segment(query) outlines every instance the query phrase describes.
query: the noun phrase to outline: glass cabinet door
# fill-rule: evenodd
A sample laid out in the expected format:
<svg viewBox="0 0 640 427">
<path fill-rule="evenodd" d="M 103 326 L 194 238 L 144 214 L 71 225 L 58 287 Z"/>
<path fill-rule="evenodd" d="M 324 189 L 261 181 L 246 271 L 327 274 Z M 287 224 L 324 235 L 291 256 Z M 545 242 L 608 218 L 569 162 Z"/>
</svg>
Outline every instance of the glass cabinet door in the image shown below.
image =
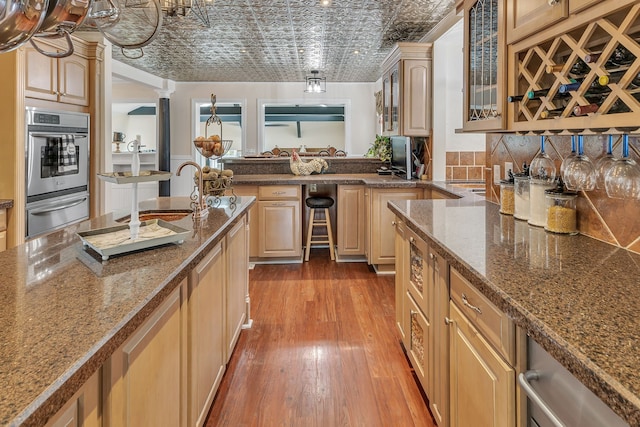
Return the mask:
<svg viewBox="0 0 640 427">
<path fill-rule="evenodd" d="M 465 7 L 465 104 L 464 130 L 495 130 L 504 128 L 503 106 L 505 101 L 504 88 L 506 84 L 504 69 L 504 42 L 502 35 L 504 25 L 501 21 L 503 4 L 502 0 L 481 0 L 473 1 L 467 0 Z"/>
</svg>

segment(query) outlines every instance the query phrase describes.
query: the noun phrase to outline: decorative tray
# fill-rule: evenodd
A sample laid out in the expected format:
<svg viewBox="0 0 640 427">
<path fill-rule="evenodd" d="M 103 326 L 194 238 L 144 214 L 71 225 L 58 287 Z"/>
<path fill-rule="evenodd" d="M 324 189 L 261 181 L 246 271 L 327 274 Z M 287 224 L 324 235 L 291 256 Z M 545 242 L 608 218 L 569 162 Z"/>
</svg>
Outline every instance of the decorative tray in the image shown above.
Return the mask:
<svg viewBox="0 0 640 427">
<path fill-rule="evenodd" d="M 131 233 L 129 225 L 125 224 L 106 228 L 87 231 L 77 233 L 85 247 L 89 247 L 101 255 L 103 260 L 108 260 L 110 256 L 154 247 L 170 243 L 182 244 L 190 231 L 161 220 L 156 219 L 141 222 L 138 233 L 138 237 L 134 240 L 131 239 Z"/>
<path fill-rule="evenodd" d="M 99 178 L 105 181 L 118 184 L 134 183 L 143 182 L 162 181 L 170 179 L 172 175 L 171 172 L 147 170 L 141 170 L 137 176 L 132 175 L 131 171 L 123 172 L 115 172 L 98 174 Z"/>
</svg>

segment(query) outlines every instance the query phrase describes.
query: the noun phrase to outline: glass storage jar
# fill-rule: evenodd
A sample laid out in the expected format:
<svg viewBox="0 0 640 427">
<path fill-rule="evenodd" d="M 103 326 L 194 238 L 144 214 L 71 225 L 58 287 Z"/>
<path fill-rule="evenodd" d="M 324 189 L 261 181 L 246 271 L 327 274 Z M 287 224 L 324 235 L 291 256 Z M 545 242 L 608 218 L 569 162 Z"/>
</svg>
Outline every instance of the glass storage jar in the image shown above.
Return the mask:
<svg viewBox="0 0 640 427">
<path fill-rule="evenodd" d="M 500 213 L 510 215 L 514 215 L 514 176 L 511 170 L 509 170 L 508 175 L 509 179 L 500 181 Z"/>
<path fill-rule="evenodd" d="M 545 194 L 545 191 L 556 187 L 556 183 L 543 180 L 539 180 L 531 178 L 530 183 L 530 210 L 528 222 L 530 225 L 542 227 L 546 227 L 547 218 Z"/>
<path fill-rule="evenodd" d="M 561 189 L 552 189 L 545 192 L 546 201 L 547 219 L 545 230 L 556 233 L 569 234 L 577 233 L 577 193 L 568 191 L 564 191 Z"/>
<path fill-rule="evenodd" d="M 530 178 L 527 170 L 527 172 L 516 174 L 514 177 L 514 199 L 515 203 L 514 214 L 514 218 L 522 220 L 528 220 L 530 212 Z"/>
</svg>

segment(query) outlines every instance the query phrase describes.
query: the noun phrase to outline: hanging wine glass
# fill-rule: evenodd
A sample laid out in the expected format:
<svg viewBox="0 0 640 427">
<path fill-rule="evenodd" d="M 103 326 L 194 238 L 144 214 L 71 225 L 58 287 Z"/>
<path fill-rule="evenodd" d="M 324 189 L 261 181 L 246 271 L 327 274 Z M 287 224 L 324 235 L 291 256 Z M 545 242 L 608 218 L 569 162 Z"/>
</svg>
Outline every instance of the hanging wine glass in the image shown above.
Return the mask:
<svg viewBox="0 0 640 427">
<path fill-rule="evenodd" d="M 568 165 L 564 175 L 564 181 L 567 188 L 573 191 L 591 191 L 595 188 L 596 182 L 596 171 L 593 163 L 588 156 L 584 154 L 584 139 L 583 135 L 578 135 L 578 154 L 570 164 Z"/>
<path fill-rule="evenodd" d="M 613 135 L 609 135 L 607 149 L 606 154 L 601 157 L 597 160 L 595 164 L 596 172 L 596 187 L 599 189 L 605 189 L 605 175 L 606 173 L 616 160 L 612 153 L 613 141 Z"/>
<path fill-rule="evenodd" d="M 566 182 L 565 175 L 565 171 L 568 165 L 570 165 L 577 156 L 576 145 L 576 136 L 572 134 L 571 139 L 571 152 L 562 162 L 560 168 L 560 175 Z"/>
<path fill-rule="evenodd" d="M 608 196 L 612 198 L 640 198 L 640 168 L 634 160 L 629 157 L 628 135 L 623 135 L 622 158 L 615 161 L 605 175 L 605 188 Z"/>
<path fill-rule="evenodd" d="M 545 137 L 541 135 L 541 145 L 540 152 L 535 156 L 530 165 L 529 172 L 531 179 L 544 182 L 554 182 L 556 175 L 556 169 L 555 164 L 551 158 L 545 153 Z"/>
</svg>

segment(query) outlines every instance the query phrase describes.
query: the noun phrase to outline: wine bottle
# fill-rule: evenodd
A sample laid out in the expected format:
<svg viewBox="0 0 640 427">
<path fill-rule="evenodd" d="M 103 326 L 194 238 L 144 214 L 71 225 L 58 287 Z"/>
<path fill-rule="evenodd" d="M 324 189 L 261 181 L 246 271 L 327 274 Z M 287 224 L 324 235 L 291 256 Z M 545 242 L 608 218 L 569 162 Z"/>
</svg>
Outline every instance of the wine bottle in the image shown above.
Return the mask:
<svg viewBox="0 0 640 427">
<path fill-rule="evenodd" d="M 571 91 L 575 91 L 579 89 L 582 84 L 582 80 L 574 82 L 568 84 L 564 84 L 559 87 L 558 92 L 558 93 L 563 94 L 564 94 Z"/>
<path fill-rule="evenodd" d="M 581 106 L 579 105 L 574 107 L 573 112 L 574 115 L 579 116 L 585 115 L 591 113 L 595 113 L 599 109 L 599 105 L 594 103 L 592 103 L 587 105 Z"/>
<path fill-rule="evenodd" d="M 611 55 L 604 64 L 604 68 L 613 68 L 632 63 L 636 59 L 635 55 L 628 50 L 624 46 L 618 45 Z M 587 54 L 584 58 L 584 62 L 589 63 L 595 63 L 601 56 L 603 52 L 595 52 Z"/>
<path fill-rule="evenodd" d="M 568 71 L 568 76 L 574 78 L 578 78 L 583 77 L 590 71 L 590 67 L 579 57 L 577 60 Z M 563 63 L 552 65 L 548 65 L 544 68 L 547 74 L 558 73 L 562 72 L 565 66 L 566 65 Z"/>
<path fill-rule="evenodd" d="M 607 86 L 608 84 L 617 83 L 621 80 L 628 70 L 626 69 L 610 73 L 609 75 L 604 75 L 599 77 L 598 82 L 601 86 Z M 630 88 L 635 88 L 640 86 L 640 72 L 632 80 L 629 85 Z"/>
<path fill-rule="evenodd" d="M 543 119 L 557 117 L 561 116 L 565 109 L 564 107 L 562 108 L 553 109 L 549 110 L 545 110 L 540 113 L 540 117 Z"/>
<path fill-rule="evenodd" d="M 514 95 L 512 96 L 508 96 L 507 98 L 507 102 L 512 103 L 520 101 L 525 98 L 524 97 L 523 95 Z"/>
<path fill-rule="evenodd" d="M 531 100 L 537 99 L 541 99 L 539 98 L 545 96 L 549 93 L 549 88 L 545 88 L 545 89 L 536 90 L 532 90 L 527 93 L 527 98 Z"/>
</svg>

